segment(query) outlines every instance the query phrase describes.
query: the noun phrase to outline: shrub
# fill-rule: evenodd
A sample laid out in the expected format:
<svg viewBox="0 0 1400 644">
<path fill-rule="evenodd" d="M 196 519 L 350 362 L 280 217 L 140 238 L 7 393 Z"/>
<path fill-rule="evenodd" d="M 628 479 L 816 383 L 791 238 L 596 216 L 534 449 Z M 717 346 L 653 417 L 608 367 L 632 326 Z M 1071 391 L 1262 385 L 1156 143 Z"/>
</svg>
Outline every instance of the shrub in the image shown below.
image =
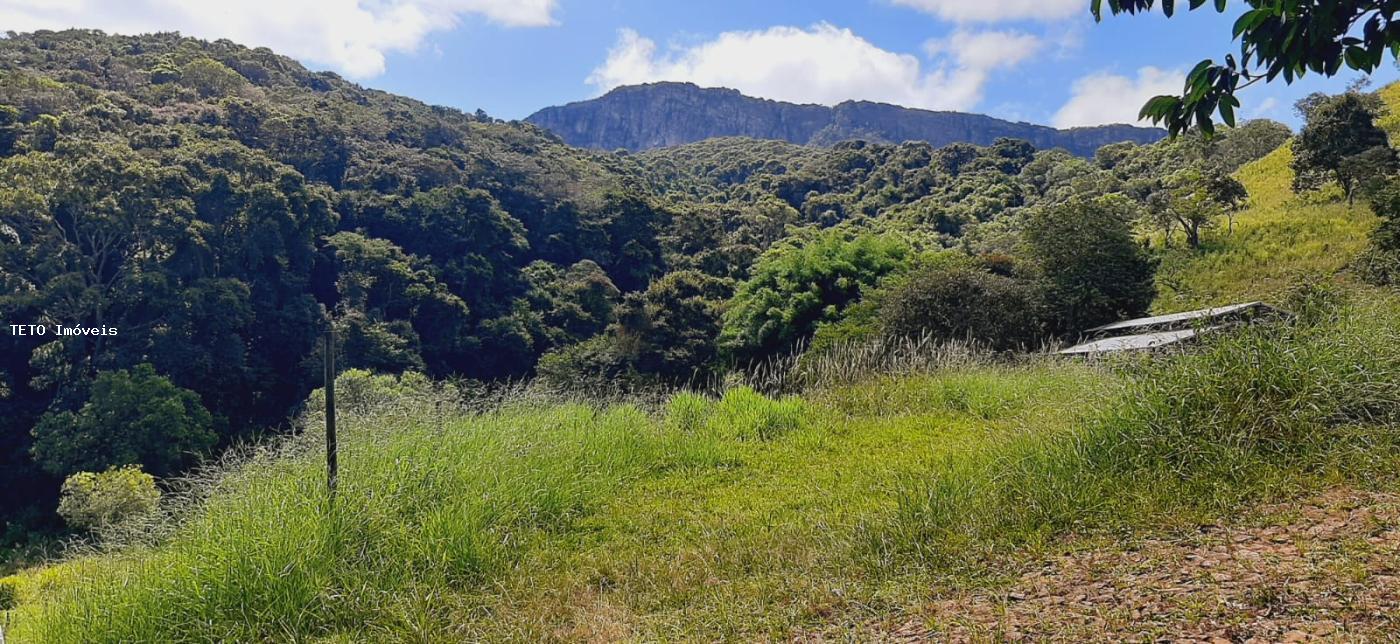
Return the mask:
<svg viewBox="0 0 1400 644">
<path fill-rule="evenodd" d="M 154 478 L 135 465 L 119 468 L 114 468 L 101 473 L 81 472 L 69 476 L 63 483 L 58 513 L 72 526 L 81 529 L 99 529 L 111 526 L 130 518 L 147 514 L 155 510 L 160 497 Z"/>
<path fill-rule="evenodd" d="M 611 331 L 618 345 L 638 371 L 675 383 L 703 383 L 712 376 L 717 352 L 716 337 L 719 333 L 720 310 L 733 289 L 728 282 L 691 270 L 670 273 L 653 281 L 643 293 L 628 297 L 619 316 L 618 322 Z"/>
<path fill-rule="evenodd" d="M 560 391 L 585 392 L 604 395 L 642 386 L 646 384 L 629 359 L 619 348 L 613 337 L 605 334 L 559 349 L 543 355 L 535 369 L 540 382 L 547 387 Z"/>
<path fill-rule="evenodd" d="M 1155 264 L 1134 238 L 1128 224 L 1132 213 L 1123 200 L 1112 195 L 1095 199 L 1075 198 L 1068 202 L 1033 212 L 1026 223 L 1025 238 L 1032 257 L 1040 266 L 1051 285 L 1049 296 L 1061 332 L 1072 334 L 1100 324 L 1137 316 L 1147 311 L 1155 295 L 1153 280 Z"/>
<path fill-rule="evenodd" d="M 362 369 L 350 369 L 336 376 L 336 398 L 338 409 L 354 413 L 367 413 L 385 404 L 395 402 L 406 402 L 421 398 L 433 392 L 435 384 L 425 376 L 416 372 L 405 372 L 401 374 L 376 374 Z M 311 393 L 306 404 L 306 410 L 312 412 L 323 412 L 325 408 L 325 388 L 318 388 Z"/>
<path fill-rule="evenodd" d="M 1370 182 L 1366 187 L 1366 197 L 1372 209 L 1383 220 L 1372 234 L 1369 247 L 1356 261 L 1354 268 L 1363 279 L 1374 284 L 1386 286 L 1400 285 L 1400 177 Z"/>
<path fill-rule="evenodd" d="M 207 58 L 199 58 L 188 63 L 180 69 L 179 80 L 182 84 L 195 90 L 203 97 L 220 97 L 232 94 L 246 84 L 246 80 L 236 71 L 217 61 Z"/>
<path fill-rule="evenodd" d="M 879 316 L 885 334 L 896 336 L 929 336 L 937 340 L 966 340 L 982 342 L 999 349 L 1034 346 L 1041 338 L 1043 323 L 1043 295 L 1036 283 L 995 274 L 970 266 L 942 265 L 916 270 L 883 295 Z"/>
</svg>

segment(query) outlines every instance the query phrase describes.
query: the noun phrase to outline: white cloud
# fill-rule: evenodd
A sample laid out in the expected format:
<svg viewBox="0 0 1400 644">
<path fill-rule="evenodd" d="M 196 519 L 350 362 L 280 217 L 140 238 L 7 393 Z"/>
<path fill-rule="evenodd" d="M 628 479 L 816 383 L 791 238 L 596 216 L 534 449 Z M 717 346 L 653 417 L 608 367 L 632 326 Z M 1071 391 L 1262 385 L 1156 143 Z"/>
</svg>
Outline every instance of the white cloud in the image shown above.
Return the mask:
<svg viewBox="0 0 1400 644">
<path fill-rule="evenodd" d="M 503 26 L 522 27 L 551 25 L 557 0 L 135 0 L 119 2 L 108 0 L 0 0 L 0 29 L 19 31 L 81 27 L 126 34 L 172 31 L 207 39 L 225 38 L 252 46 L 265 46 L 307 62 L 327 65 L 354 77 L 371 77 L 384 72 L 386 53 L 414 51 L 431 32 L 453 29 L 464 15 L 477 15 Z"/>
<path fill-rule="evenodd" d="M 1082 0 L 891 0 L 894 4 L 908 7 L 936 16 L 940 19 L 962 23 L 973 22 L 994 22 L 1031 20 L 1052 21 L 1068 18 L 1079 13 L 1088 15 L 1088 5 Z"/>
<path fill-rule="evenodd" d="M 924 48 L 935 61 L 928 67 L 915 55 L 886 51 L 846 29 L 822 22 L 807 29 L 779 25 L 762 31 L 726 32 L 707 42 L 660 52 L 655 42 L 625 28 L 603 64 L 594 69 L 586 81 L 602 91 L 621 85 L 667 80 L 692 82 L 700 86 L 733 88 L 750 95 L 791 102 L 833 104 L 846 100 L 869 100 L 930 109 L 969 109 L 978 103 L 991 70 L 1012 66 L 1028 58 L 1042 43 L 1033 36 L 1012 32 L 956 32 L 947 39 L 931 41 Z"/>
<path fill-rule="evenodd" d="M 965 68 L 985 71 L 1003 67 L 1013 67 L 1027 59 L 1040 50 L 1043 43 L 1037 36 L 1013 31 L 997 31 L 971 32 L 960 29 L 947 38 L 932 40 L 925 43 L 925 50 L 930 56 L 951 55 Z"/>
<path fill-rule="evenodd" d="M 1279 103 L 1277 99 L 1273 97 L 1266 97 L 1250 110 L 1248 112 L 1248 118 L 1253 119 L 1262 118 L 1266 118 L 1274 114 L 1277 110 Z"/>
<path fill-rule="evenodd" d="M 1165 70 L 1150 66 L 1139 69 L 1135 78 L 1103 72 L 1095 73 L 1081 78 L 1073 84 L 1071 99 L 1053 116 L 1053 124 L 1058 127 L 1068 127 L 1121 123 L 1149 125 L 1149 122 L 1139 122 L 1138 115 L 1143 104 L 1154 96 L 1180 94 L 1186 76 L 1181 70 Z"/>
</svg>

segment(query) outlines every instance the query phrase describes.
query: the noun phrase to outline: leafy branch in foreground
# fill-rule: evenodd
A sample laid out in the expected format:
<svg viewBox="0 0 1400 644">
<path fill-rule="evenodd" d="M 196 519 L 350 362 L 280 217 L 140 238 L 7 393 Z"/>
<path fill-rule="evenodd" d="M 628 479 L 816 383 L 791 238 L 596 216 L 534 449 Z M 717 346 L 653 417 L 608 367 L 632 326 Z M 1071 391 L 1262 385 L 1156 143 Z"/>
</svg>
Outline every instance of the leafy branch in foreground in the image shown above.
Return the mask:
<svg viewBox="0 0 1400 644">
<path fill-rule="evenodd" d="M 1235 92 L 1259 81 L 1271 82 L 1281 76 L 1288 84 L 1310 72 L 1332 77 L 1344 67 L 1369 74 L 1381 65 L 1388 49 L 1393 59 L 1400 55 L 1400 22 L 1395 21 L 1400 5 L 1396 0 L 1246 0 L 1249 7 L 1236 21 L 1231 35 L 1240 42 L 1239 57 L 1226 54 L 1223 65 L 1210 58 L 1199 62 L 1188 75 L 1181 96 L 1162 95 L 1150 99 L 1143 107 L 1139 115 L 1165 126 L 1174 137 L 1194 124 L 1208 135 L 1213 133 L 1216 113 L 1225 124 L 1235 126 L 1235 110 L 1241 106 Z M 1113 15 L 1151 12 L 1159 3 L 1155 0 L 1091 0 L 1091 10 L 1096 20 L 1102 20 L 1105 4 Z M 1167 17 L 1174 15 L 1177 3 L 1173 0 L 1162 0 L 1160 7 Z M 1228 0 L 1209 0 L 1216 11 L 1224 13 Z M 1195 10 L 1207 4 L 1208 0 L 1188 0 L 1189 10 Z"/>
</svg>

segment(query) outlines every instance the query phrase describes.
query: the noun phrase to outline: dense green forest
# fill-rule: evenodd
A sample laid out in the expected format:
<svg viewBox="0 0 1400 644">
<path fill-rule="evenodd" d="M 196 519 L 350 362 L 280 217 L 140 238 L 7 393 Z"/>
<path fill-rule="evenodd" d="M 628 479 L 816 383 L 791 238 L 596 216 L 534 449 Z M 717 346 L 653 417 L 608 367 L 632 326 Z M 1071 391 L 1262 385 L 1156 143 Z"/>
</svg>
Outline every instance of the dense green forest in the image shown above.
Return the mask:
<svg viewBox="0 0 1400 644">
<path fill-rule="evenodd" d="M 581 151 L 536 126 L 443 108 L 361 87 L 264 50 L 164 34 L 130 37 L 66 30 L 0 38 L 0 318 L 8 325 L 45 325 L 46 335 L 6 330 L 0 343 L 0 510 L 11 542 L 34 530 L 55 530 L 59 484 L 72 473 L 136 464 L 158 477 L 178 474 L 227 446 L 280 429 L 320 382 L 318 340 L 329 322 L 337 327 L 343 367 L 491 381 L 532 377 L 575 386 L 706 386 L 723 375 L 800 349 L 887 336 L 928 335 L 1010 349 L 1033 349 L 1101 323 L 1150 310 L 1159 252 L 1199 246 L 1203 232 L 1250 199 L 1232 172 L 1283 145 L 1292 132 L 1267 120 L 1149 145 L 1109 144 L 1091 160 L 1005 138 L 992 146 L 842 143 L 827 149 L 744 139 L 720 139 L 637 154 Z M 1318 182 L 1335 178 L 1350 188 L 1356 163 L 1312 159 Z M 1371 123 L 1365 100 L 1318 109 Z M 57 335 L 55 326 L 113 330 L 108 334 Z"/>
</svg>

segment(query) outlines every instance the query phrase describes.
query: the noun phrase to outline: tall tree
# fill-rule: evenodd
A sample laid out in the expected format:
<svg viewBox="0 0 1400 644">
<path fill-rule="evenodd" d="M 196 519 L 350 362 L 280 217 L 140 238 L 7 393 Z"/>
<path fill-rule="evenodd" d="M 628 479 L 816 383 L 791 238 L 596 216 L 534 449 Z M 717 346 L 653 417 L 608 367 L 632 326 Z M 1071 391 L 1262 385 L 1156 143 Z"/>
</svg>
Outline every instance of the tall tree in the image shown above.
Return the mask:
<svg viewBox="0 0 1400 644">
<path fill-rule="evenodd" d="M 51 473 L 65 475 L 80 471 L 104 471 L 110 467 L 143 464 L 155 475 L 169 475 L 192 463 L 215 444 L 212 418 L 194 393 L 177 387 L 146 363 L 133 369 L 102 373 L 94 380 L 88 400 L 76 412 L 60 411 L 47 413 L 34 428 L 35 442 L 32 450 L 37 462 Z"/>
<path fill-rule="evenodd" d="M 1385 133 L 1376 123 L 1376 114 L 1366 100 L 1356 92 L 1348 92 L 1319 102 L 1306 111 L 1307 122 L 1293 144 L 1294 191 L 1314 190 L 1327 180 L 1335 180 L 1343 189 L 1350 204 L 1353 200 L 1358 182 L 1366 177 L 1384 174 L 1396 168 L 1396 159 Z"/>
<path fill-rule="evenodd" d="M 1193 166 L 1180 171 L 1167 180 L 1164 190 L 1148 198 L 1148 208 L 1154 211 L 1153 216 L 1160 221 L 1165 218 L 1169 223 L 1164 228 L 1170 242 L 1171 229 L 1178 226 L 1185 232 L 1188 247 L 1200 248 L 1202 230 L 1216 225 L 1221 216 L 1230 216 L 1245 204 L 1249 196 L 1243 185 L 1231 176 L 1219 174 L 1198 166 Z"/>
<path fill-rule="evenodd" d="M 1037 262 L 1052 286 L 1048 298 L 1049 306 L 1057 318 L 1057 327 L 1061 333 L 1072 335 L 1094 326 L 1145 313 L 1154 298 L 1154 262 L 1133 237 L 1128 223 L 1132 216 L 1125 198 L 1111 195 L 1092 199 L 1077 197 L 1065 203 L 1035 210 L 1026 223 L 1025 236 L 1030 256 Z"/>
</svg>

